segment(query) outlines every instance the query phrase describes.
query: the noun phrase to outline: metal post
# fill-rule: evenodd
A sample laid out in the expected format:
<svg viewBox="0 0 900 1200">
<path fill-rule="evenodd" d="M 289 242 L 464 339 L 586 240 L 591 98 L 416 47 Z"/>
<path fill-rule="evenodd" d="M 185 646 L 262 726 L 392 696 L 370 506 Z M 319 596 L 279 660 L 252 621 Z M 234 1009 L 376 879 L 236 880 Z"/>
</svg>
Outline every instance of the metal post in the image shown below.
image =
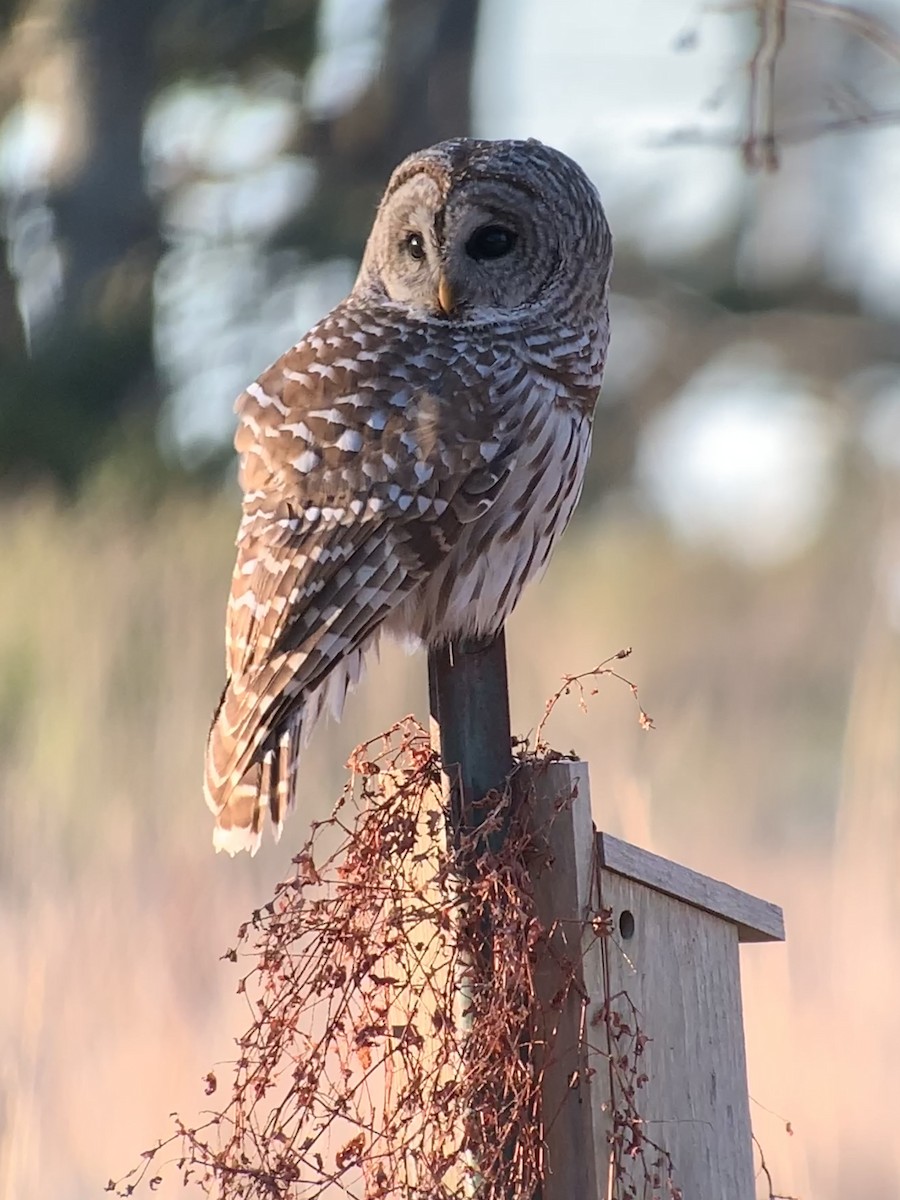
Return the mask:
<svg viewBox="0 0 900 1200">
<path fill-rule="evenodd" d="M 431 650 L 428 659 L 429 690 L 433 740 L 441 753 L 451 828 L 455 839 L 478 828 L 487 814 L 482 802 L 490 790 L 502 791 L 513 767 L 504 633 L 502 629 L 493 640 L 486 642 L 454 642 Z M 493 851 L 499 850 L 506 828 L 490 831 L 486 845 Z"/>
<path fill-rule="evenodd" d="M 503 793 L 513 767 L 504 635 L 502 629 L 491 642 L 455 642 L 429 651 L 428 667 L 432 741 L 441 754 L 444 796 L 448 820 L 448 837 L 457 850 L 465 844 L 468 852 L 462 856 L 460 873 L 451 885 L 454 900 L 458 902 L 457 920 L 462 928 L 472 916 L 468 912 L 469 883 L 476 880 L 481 849 L 493 852 L 501 850 L 508 826 L 508 810 L 501 824 L 492 823 L 483 837 L 478 832 L 493 806 L 482 803 L 490 792 Z M 490 994 L 492 962 L 490 919 L 484 911 L 475 919 L 481 926 L 481 946 L 473 953 L 461 953 L 456 963 L 457 1025 L 464 1044 L 473 1028 L 479 993 Z M 477 1154 L 468 1155 L 464 1185 L 466 1195 L 493 1199 L 496 1193 L 487 1189 Z M 484 1111 L 488 1105 L 502 1111 L 508 1102 L 501 1088 L 475 1099 L 473 1112 Z M 512 1159 L 515 1143 L 514 1136 L 501 1148 L 505 1158 Z"/>
</svg>

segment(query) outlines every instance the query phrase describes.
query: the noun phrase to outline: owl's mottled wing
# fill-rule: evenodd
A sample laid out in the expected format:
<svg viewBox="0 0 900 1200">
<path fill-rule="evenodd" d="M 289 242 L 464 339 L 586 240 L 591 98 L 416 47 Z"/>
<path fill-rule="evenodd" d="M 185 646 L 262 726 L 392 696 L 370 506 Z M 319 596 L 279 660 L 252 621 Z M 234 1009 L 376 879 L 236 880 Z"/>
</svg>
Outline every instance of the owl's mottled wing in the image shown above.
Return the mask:
<svg viewBox="0 0 900 1200">
<path fill-rule="evenodd" d="M 266 807 L 278 829 L 289 801 L 303 723 L 312 724 L 328 692 L 339 703 L 358 673 L 361 654 L 384 620 L 435 568 L 455 544 L 461 528 L 491 507 L 512 466 L 511 439 L 496 436 L 481 396 L 454 371 L 420 353 L 403 338 L 385 333 L 377 350 L 367 355 L 362 340 L 373 336 L 338 310 L 251 386 L 237 402 L 240 424 L 236 439 L 245 498 L 227 620 L 227 684 L 211 728 L 207 752 L 206 795 L 217 818 L 217 844 L 231 850 L 256 845 Z"/>
</svg>

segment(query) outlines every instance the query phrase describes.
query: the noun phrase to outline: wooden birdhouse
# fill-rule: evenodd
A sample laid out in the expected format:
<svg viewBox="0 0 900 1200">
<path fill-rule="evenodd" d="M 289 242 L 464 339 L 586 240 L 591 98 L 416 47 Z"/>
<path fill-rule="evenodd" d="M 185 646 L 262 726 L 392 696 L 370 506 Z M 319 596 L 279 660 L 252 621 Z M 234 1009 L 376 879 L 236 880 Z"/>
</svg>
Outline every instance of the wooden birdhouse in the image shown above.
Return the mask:
<svg viewBox="0 0 900 1200">
<path fill-rule="evenodd" d="M 785 939 L 781 909 L 593 829 L 587 763 L 564 760 L 521 765 L 515 773 L 516 791 L 533 822 L 535 862 L 529 867 L 538 927 L 533 981 L 537 1015 L 525 1051 L 540 1084 L 541 1200 L 754 1200 L 755 1186 L 740 981 L 739 944 Z M 480 820 L 477 800 L 493 788 L 501 791 L 512 768 L 503 635 L 487 646 L 434 649 L 428 659 L 433 731 L 443 759 L 447 808 L 454 829 L 472 836 Z M 498 825 L 485 839 L 493 847 L 505 836 Z"/>
<path fill-rule="evenodd" d="M 753 1200 L 755 1190 L 740 981 L 739 947 L 742 943 L 784 940 L 783 916 L 780 908 L 592 828 L 586 763 L 565 762 L 535 774 L 535 787 L 544 812 L 560 809 L 561 797 L 573 797 L 566 818 L 553 823 L 550 836 L 553 865 L 538 892 L 539 907 L 557 922 L 555 962 L 581 922 L 581 947 L 568 946 L 581 960 L 581 1002 L 569 1004 L 554 1032 L 560 1078 L 545 1086 L 545 1121 L 548 1127 L 548 1178 L 543 1200 L 577 1197 L 683 1196 L 685 1200 Z"/>
</svg>

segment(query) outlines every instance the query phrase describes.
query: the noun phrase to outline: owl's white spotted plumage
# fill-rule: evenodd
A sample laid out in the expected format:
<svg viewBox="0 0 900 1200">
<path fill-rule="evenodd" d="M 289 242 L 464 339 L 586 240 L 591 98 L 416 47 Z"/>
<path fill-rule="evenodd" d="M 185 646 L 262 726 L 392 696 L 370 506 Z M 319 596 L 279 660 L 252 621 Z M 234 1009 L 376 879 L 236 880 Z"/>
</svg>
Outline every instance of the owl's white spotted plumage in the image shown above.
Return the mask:
<svg viewBox="0 0 900 1200">
<path fill-rule="evenodd" d="M 432 644 L 464 636 L 489 636 L 505 622 L 526 583 L 542 570 L 580 495 L 608 340 L 607 293 L 612 243 L 597 192 L 576 163 L 539 142 L 457 140 L 417 153 L 396 168 L 378 210 L 358 278 L 351 294 L 249 387 L 236 403 L 243 507 L 227 621 L 227 683 L 208 734 L 205 792 L 216 819 L 216 849 L 255 851 L 267 813 L 278 833 L 293 798 L 301 744 L 326 705 L 339 715 L 347 692 L 358 680 L 365 655 L 384 630 Z"/>
</svg>

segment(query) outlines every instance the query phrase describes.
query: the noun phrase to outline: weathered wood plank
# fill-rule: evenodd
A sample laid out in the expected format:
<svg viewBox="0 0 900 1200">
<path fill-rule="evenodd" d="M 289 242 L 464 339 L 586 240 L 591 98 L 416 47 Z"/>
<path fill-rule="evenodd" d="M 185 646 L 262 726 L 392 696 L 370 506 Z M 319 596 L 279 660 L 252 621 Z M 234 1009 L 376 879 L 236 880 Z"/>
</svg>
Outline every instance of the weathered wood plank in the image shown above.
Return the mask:
<svg viewBox="0 0 900 1200">
<path fill-rule="evenodd" d="M 538 952 L 534 980 L 542 1012 L 531 1048 L 535 1069 L 543 1072 L 541 1103 L 546 1151 L 546 1173 L 541 1200 L 589 1200 L 600 1195 L 597 1174 L 598 1155 L 593 1142 L 592 1098 L 583 1050 L 584 950 L 585 946 L 584 923 L 591 910 L 593 871 L 593 832 L 587 763 L 563 761 L 522 771 L 519 783 L 532 789 L 534 829 L 546 832 L 545 854 L 532 866 L 536 915 L 551 936 Z M 553 1003 L 572 971 L 575 975 L 564 1005 L 554 1008 Z M 607 1156 L 605 1140 L 599 1146 L 600 1162 Z"/>
<path fill-rule="evenodd" d="M 671 1181 L 690 1200 L 753 1200 L 755 1188 L 743 1029 L 737 926 L 617 871 L 599 869 L 600 904 L 611 911 L 612 933 L 603 939 L 602 952 L 586 961 L 586 983 L 590 996 L 587 1025 L 598 1069 L 592 1077 L 595 1141 L 613 1139 L 608 1195 L 623 1196 L 630 1182 L 640 1195 L 658 1192 L 646 1183 L 645 1170 L 659 1170 L 665 1183 L 668 1166 L 650 1142 L 671 1156 Z M 658 1186 L 659 1194 L 669 1194 L 665 1186 Z M 647 1040 L 635 1041 L 638 1030 Z M 642 1151 L 629 1152 L 637 1142 Z M 612 1014 L 604 1018 L 605 1003 Z"/>
<path fill-rule="evenodd" d="M 597 851 L 600 864 L 609 870 L 731 922 L 737 927 L 739 942 L 783 941 L 785 937 L 783 912 L 779 907 L 620 840 L 607 833 L 597 832 Z"/>
</svg>

